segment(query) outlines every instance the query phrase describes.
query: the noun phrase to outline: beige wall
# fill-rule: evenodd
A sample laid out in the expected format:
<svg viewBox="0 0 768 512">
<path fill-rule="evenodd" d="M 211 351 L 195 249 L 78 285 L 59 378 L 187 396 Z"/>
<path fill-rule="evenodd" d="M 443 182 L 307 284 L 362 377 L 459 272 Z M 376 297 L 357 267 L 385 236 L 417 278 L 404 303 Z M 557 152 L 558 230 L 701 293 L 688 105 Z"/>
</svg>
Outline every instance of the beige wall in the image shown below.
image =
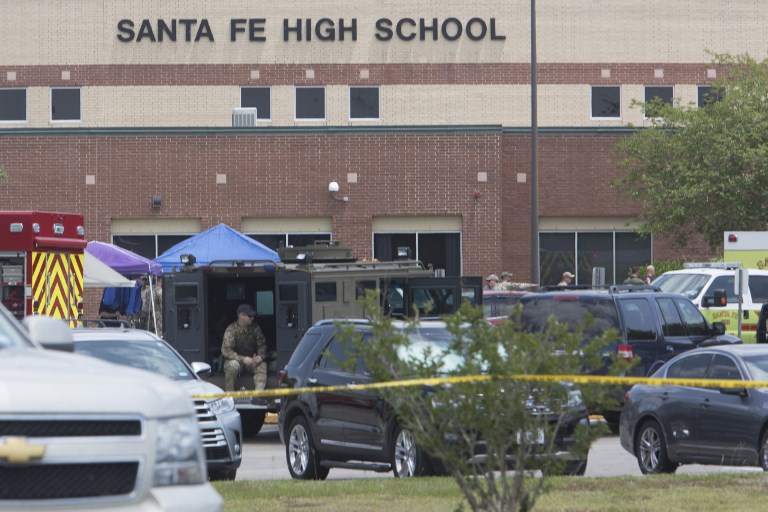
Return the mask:
<svg viewBox="0 0 768 512">
<path fill-rule="evenodd" d="M 272 86 L 272 120 L 260 124 L 264 126 L 466 125 L 495 124 L 524 127 L 530 124 L 530 88 L 526 85 L 392 85 L 381 87 L 381 119 L 377 121 L 349 121 L 349 90 L 347 86 L 326 86 L 326 121 L 296 121 L 294 117 L 294 86 Z M 240 86 L 136 86 L 132 87 L 83 87 L 81 95 L 82 107 L 82 122 L 50 123 L 50 89 L 46 87 L 32 87 L 28 89 L 29 123 L 1 123 L 0 127 L 63 127 L 231 126 L 232 109 L 240 106 Z M 645 86 L 638 84 L 621 85 L 621 118 L 616 120 L 590 120 L 590 85 L 539 85 L 539 125 L 544 126 L 623 126 L 629 123 L 642 126 L 645 122 L 640 109 L 631 107 L 633 99 L 643 101 Z M 694 85 L 675 85 L 674 94 L 683 104 L 696 103 L 698 88 Z"/>
<path fill-rule="evenodd" d="M 239 0 L 187 0 L 180 2 L 137 0 L 28 0 L 3 2 L 3 14 L 0 18 L 0 65 L 152 64 L 235 63 L 390 63 L 529 62 L 529 0 L 490 1 L 447 0 L 416 4 L 412 1 L 358 0 L 271 2 L 245 3 Z M 537 3 L 539 62 L 709 62 L 706 51 L 748 53 L 759 58 L 766 55 L 765 28 L 768 24 L 768 2 L 757 0 L 646 0 L 564 0 Z M 505 35 L 507 40 L 474 42 L 464 37 L 455 42 L 440 41 L 380 42 L 374 38 L 376 18 L 446 18 L 452 16 L 466 22 L 470 17 L 497 18 L 498 33 Z M 117 40 L 117 21 L 124 18 L 140 19 L 206 18 L 211 26 L 216 42 L 123 43 Z M 282 18 L 336 18 L 357 19 L 359 40 L 339 42 L 282 42 Z M 264 44 L 229 40 L 230 18 L 267 18 Z"/>
</svg>

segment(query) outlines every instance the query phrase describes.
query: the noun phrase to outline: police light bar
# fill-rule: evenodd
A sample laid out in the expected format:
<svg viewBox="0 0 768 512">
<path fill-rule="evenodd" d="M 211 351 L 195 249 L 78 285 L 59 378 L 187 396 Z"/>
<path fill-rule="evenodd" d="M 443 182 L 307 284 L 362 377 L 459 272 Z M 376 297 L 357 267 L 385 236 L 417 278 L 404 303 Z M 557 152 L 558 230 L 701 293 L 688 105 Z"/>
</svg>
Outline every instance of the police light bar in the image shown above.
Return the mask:
<svg viewBox="0 0 768 512">
<path fill-rule="evenodd" d="M 719 269 L 728 270 L 732 269 L 741 268 L 742 264 L 739 262 L 687 262 L 683 264 L 683 268 L 688 269 L 702 268 Z"/>
</svg>

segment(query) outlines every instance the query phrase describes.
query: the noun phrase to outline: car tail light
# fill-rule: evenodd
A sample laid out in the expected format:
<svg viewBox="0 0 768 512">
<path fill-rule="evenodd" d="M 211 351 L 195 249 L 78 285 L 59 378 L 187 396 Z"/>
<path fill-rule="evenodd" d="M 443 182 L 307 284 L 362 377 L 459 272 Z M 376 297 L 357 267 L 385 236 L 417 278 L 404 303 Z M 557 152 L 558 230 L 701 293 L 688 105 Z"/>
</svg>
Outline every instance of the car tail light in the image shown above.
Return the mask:
<svg viewBox="0 0 768 512">
<path fill-rule="evenodd" d="M 634 355 L 633 349 L 631 345 L 626 345 L 620 344 L 617 349 L 619 357 L 625 359 L 632 359 Z"/>
<path fill-rule="evenodd" d="M 623 399 L 623 403 L 625 404 L 629 403 L 630 397 L 630 390 L 627 390 L 624 395 Z"/>
<path fill-rule="evenodd" d="M 286 373 L 285 370 L 281 370 L 283 371 L 279 371 L 277 381 L 278 387 L 282 387 L 284 381 L 286 377 Z"/>
</svg>

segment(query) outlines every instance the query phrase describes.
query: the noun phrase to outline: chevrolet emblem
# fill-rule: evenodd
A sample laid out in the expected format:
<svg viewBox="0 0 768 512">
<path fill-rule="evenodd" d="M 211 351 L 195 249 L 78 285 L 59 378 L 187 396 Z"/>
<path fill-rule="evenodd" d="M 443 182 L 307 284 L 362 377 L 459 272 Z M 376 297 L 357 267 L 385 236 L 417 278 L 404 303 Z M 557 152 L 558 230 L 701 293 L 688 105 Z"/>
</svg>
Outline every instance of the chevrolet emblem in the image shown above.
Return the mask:
<svg viewBox="0 0 768 512">
<path fill-rule="evenodd" d="M 10 464 L 28 464 L 34 459 L 39 459 L 43 457 L 45 450 L 45 446 L 41 445 L 32 445 L 28 443 L 26 438 L 22 437 L 5 437 L 5 442 L 0 445 L 0 463 L 4 460 Z"/>
</svg>

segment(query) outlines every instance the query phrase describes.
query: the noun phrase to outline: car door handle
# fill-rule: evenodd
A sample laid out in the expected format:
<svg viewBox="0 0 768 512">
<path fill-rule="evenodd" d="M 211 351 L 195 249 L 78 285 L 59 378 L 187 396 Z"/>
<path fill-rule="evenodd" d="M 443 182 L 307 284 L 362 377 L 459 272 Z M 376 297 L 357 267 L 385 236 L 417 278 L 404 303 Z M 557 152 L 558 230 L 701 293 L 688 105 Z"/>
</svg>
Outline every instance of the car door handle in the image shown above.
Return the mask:
<svg viewBox="0 0 768 512">
<path fill-rule="evenodd" d="M 672 352 L 676 349 L 673 346 L 667 345 L 665 348 L 667 352 Z"/>
<path fill-rule="evenodd" d="M 710 403 L 709 399 L 704 399 L 701 403 L 700 401 L 700 406 L 707 408 L 709 407 Z"/>
<path fill-rule="evenodd" d="M 667 392 L 663 392 L 661 395 L 661 399 L 664 400 L 668 400 L 669 398 L 669 393 Z"/>
<path fill-rule="evenodd" d="M 317 383 L 317 379 L 315 378 L 308 378 L 307 381 L 308 384 L 311 385 L 316 385 Z"/>
</svg>

